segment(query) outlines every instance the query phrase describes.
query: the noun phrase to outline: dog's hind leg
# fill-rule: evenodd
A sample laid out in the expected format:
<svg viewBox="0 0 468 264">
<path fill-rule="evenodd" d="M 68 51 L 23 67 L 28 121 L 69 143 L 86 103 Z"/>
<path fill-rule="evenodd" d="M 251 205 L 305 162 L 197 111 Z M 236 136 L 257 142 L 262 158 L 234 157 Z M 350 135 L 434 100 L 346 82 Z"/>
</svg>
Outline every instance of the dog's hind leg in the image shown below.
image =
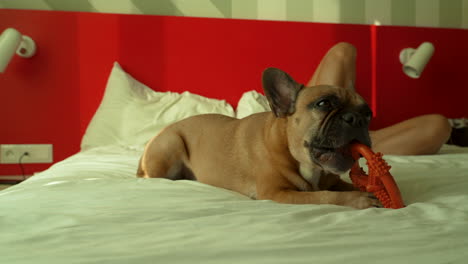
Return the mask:
<svg viewBox="0 0 468 264">
<path fill-rule="evenodd" d="M 195 180 L 195 177 L 188 165 L 188 154 L 184 140 L 177 133 L 165 133 L 163 132 L 151 140 L 146 147 L 143 155 L 140 160 L 137 175 L 138 177 L 149 178 L 167 178 L 173 180 L 183 180 L 181 179 Z"/>
</svg>

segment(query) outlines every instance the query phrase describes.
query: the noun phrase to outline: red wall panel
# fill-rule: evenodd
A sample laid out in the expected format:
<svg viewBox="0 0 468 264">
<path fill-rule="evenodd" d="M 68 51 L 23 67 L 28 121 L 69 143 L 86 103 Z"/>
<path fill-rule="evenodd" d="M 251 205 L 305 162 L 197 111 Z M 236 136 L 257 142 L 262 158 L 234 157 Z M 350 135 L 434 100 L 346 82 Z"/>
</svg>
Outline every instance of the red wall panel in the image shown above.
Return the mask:
<svg viewBox="0 0 468 264">
<path fill-rule="evenodd" d="M 78 100 L 80 88 L 79 75 L 78 50 L 76 13 L 19 11 L 9 10 L 0 10 L 0 32 L 10 26 L 33 38 L 37 46 L 37 53 L 32 59 L 23 59 L 15 56 L 4 73 L 0 75 L 0 122 L 2 129 L 0 129 L 0 144 L 7 144 L 50 143 L 54 145 L 54 161 L 61 160 L 74 153 L 78 150 L 79 124 L 79 115 Z M 16 175 L 21 174 L 18 165 L 0 165 L 1 175 Z M 26 173 L 30 173 L 47 168 L 49 164 L 25 165 Z"/>
<path fill-rule="evenodd" d="M 79 13 L 77 16 L 77 37 L 78 45 L 77 50 L 78 58 L 79 74 L 78 78 L 79 84 L 79 98 L 75 98 L 79 108 L 80 119 L 75 121 L 79 123 L 79 139 L 83 135 L 89 122 L 94 114 L 102 98 L 107 80 L 107 78 L 112 68 L 112 63 L 118 60 L 119 50 L 119 21 L 118 16 L 114 15 L 106 14 L 99 15 L 87 13 Z"/>
<path fill-rule="evenodd" d="M 126 69 L 131 72 L 139 79 L 158 90 L 169 90 L 176 91 L 193 90 L 203 95 L 224 99 L 235 105 L 240 97 L 242 91 L 253 89 L 261 90 L 261 72 L 267 67 L 275 66 L 289 72 L 299 81 L 307 82 L 318 63 L 329 47 L 340 41 L 349 41 L 356 45 L 362 52 L 360 60 L 360 72 L 364 73 L 369 70 L 368 62 L 369 58 L 368 50 L 369 40 L 367 27 L 361 26 L 263 21 L 163 17 L 123 16 L 120 19 L 120 47 L 119 60 Z M 144 34 L 134 29 L 144 27 L 150 24 Z M 361 80 L 363 88 L 369 86 L 366 78 Z"/>
</svg>

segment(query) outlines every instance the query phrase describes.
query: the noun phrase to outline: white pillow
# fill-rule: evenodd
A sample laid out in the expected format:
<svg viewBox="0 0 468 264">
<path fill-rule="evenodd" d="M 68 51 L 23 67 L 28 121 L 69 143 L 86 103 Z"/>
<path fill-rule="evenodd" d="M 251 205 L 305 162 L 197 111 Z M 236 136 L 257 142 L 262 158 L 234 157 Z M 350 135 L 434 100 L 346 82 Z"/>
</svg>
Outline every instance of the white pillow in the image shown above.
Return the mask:
<svg viewBox="0 0 468 264">
<path fill-rule="evenodd" d="M 117 62 L 115 62 L 107 83 L 102 101 L 86 130 L 81 143 L 81 149 L 84 150 L 100 146 L 111 145 L 142 146 L 167 125 L 194 115 L 209 113 L 217 113 L 233 117 L 235 116 L 232 106 L 222 100 L 211 99 L 186 92 L 181 94 L 169 92 L 156 92 L 138 81 L 124 71 Z"/>
<path fill-rule="evenodd" d="M 237 106 L 236 117 L 240 119 L 255 113 L 271 111 L 268 101 L 265 96 L 253 90 L 244 93 L 240 99 Z"/>
</svg>

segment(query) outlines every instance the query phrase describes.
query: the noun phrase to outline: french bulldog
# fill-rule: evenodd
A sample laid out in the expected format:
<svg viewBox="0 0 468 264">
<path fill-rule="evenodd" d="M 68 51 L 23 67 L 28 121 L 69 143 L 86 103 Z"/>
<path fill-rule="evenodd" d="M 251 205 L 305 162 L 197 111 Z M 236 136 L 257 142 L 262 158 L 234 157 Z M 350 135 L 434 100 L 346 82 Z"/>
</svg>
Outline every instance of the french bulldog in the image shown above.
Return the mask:
<svg viewBox="0 0 468 264">
<path fill-rule="evenodd" d="M 365 100 L 352 89 L 327 85 L 307 87 L 298 83 L 289 75 L 283 71 L 275 68 L 268 68 L 262 73 L 263 88 L 272 111 L 254 114 L 241 119 L 214 114 L 194 116 L 170 125 L 148 142 L 140 160 L 137 176 L 146 178 L 155 177 L 167 178 L 173 180 L 188 179 L 235 191 L 255 199 L 267 199 L 282 203 L 303 204 L 331 204 L 354 207 L 360 209 L 382 206 L 372 194 L 358 191 L 353 185 L 342 180 L 339 175 L 349 170 L 355 161 L 351 155 L 350 144 L 356 141 L 371 147 L 368 127 L 372 114 L 371 110 Z"/>
</svg>

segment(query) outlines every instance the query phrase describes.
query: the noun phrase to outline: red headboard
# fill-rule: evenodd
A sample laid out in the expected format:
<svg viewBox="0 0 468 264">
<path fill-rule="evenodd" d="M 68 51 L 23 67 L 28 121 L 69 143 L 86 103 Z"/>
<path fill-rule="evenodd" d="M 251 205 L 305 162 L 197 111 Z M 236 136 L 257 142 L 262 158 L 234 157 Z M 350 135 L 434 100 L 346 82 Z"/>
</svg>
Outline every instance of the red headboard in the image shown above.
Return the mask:
<svg viewBox="0 0 468 264">
<path fill-rule="evenodd" d="M 417 114 L 439 112 L 454 117 L 468 115 L 468 83 L 466 79 L 468 66 L 468 34 L 466 30 L 430 29 L 391 27 L 379 27 L 373 36 L 370 25 L 355 25 L 175 17 L 69 12 L 14 10 L 0 9 L 0 32 L 10 26 L 35 39 L 39 51 L 32 59 L 26 60 L 15 57 L 4 74 L 0 74 L 1 122 L 3 128 L 0 132 L 0 144 L 45 143 L 54 143 L 54 160 L 59 161 L 78 151 L 81 138 L 101 99 L 107 78 L 114 61 L 118 61 L 134 77 L 158 91 L 189 91 L 210 97 L 225 99 L 235 106 L 242 93 L 252 89 L 261 90 L 260 76 L 264 68 L 274 66 L 289 72 L 297 81 L 306 82 L 327 50 L 337 42 L 348 41 L 358 48 L 357 89 L 378 111 L 373 127 L 380 127 Z M 432 60 L 419 80 L 412 80 L 403 75 L 398 60 L 398 53 L 404 47 L 415 47 L 423 41 L 433 41 L 436 51 Z M 18 174 L 18 167 L 1 165 L 1 174 Z M 28 172 L 44 169 L 49 165 L 28 165 Z M 372 75 L 372 65 L 376 65 L 374 75 Z"/>
</svg>

